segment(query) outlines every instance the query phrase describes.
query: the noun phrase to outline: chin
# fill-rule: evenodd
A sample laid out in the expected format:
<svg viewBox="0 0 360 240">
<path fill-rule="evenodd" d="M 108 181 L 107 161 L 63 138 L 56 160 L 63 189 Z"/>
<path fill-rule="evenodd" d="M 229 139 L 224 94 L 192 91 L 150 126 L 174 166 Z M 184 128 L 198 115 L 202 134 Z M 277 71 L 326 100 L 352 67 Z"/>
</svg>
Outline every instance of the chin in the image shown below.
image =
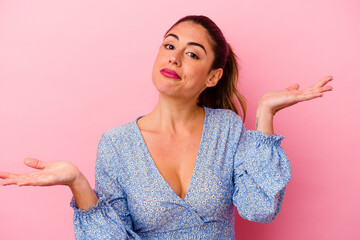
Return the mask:
<svg viewBox="0 0 360 240">
<path fill-rule="evenodd" d="M 155 87 L 159 93 L 169 96 L 175 96 L 177 95 L 174 90 L 174 87 L 169 86 L 169 84 L 163 84 L 165 83 L 160 84 L 155 82 L 153 82 Z"/>
<path fill-rule="evenodd" d="M 179 87 L 179 82 L 178 80 L 164 77 L 161 73 L 157 73 L 159 74 L 153 74 L 152 80 L 153 84 L 157 90 L 161 93 L 165 93 L 170 94 L 172 91 L 174 94 L 175 89 Z"/>
</svg>

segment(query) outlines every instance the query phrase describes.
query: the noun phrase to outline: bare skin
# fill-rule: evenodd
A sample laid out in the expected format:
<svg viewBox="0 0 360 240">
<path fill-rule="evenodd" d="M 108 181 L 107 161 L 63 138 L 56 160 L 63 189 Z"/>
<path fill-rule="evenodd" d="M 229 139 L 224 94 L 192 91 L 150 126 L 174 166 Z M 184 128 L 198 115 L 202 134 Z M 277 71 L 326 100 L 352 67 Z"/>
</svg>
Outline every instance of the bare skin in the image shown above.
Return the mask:
<svg viewBox="0 0 360 240">
<path fill-rule="evenodd" d="M 154 162 L 160 173 L 173 190 L 180 198 L 184 199 L 189 187 L 199 148 L 202 134 L 204 120 L 205 116 L 204 109 L 198 106 L 193 106 L 193 114 L 190 115 L 181 122 L 178 120 L 171 121 L 171 115 L 166 116 L 167 112 L 161 108 L 164 107 L 158 105 L 153 112 L 146 116 L 141 118 L 137 122 L 149 152 Z M 163 121 L 168 117 L 170 121 Z"/>
<path fill-rule="evenodd" d="M 326 85 L 333 80 L 333 77 L 329 75 L 320 80 L 310 87 L 299 91 L 299 84 L 294 84 L 290 86 L 286 89 L 281 91 L 275 91 L 267 93 L 261 97 L 256 114 L 256 130 L 261 131 L 268 134 L 274 134 L 273 125 L 273 118 L 277 112 L 285 108 L 293 105 L 297 103 L 314 99 L 323 96 L 325 92 L 333 90 L 332 86 Z"/>
<path fill-rule="evenodd" d="M 206 88 L 216 85 L 222 74 L 222 69 L 209 70 L 214 57 L 205 30 L 201 26 L 187 22 L 183 22 L 173 28 L 169 33 L 175 34 L 178 38 L 171 36 L 165 38 L 154 64 L 153 73 L 153 82 L 159 93 L 158 103 L 151 113 L 139 119 L 137 123 L 152 158 L 160 173 L 179 197 L 183 199 L 189 187 L 200 143 L 204 118 L 204 112 L 202 107 L 197 106 L 196 101 L 201 92 Z M 10 185 L 27 186 L 43 186 L 64 185 L 69 187 L 75 198 L 78 208 L 87 209 L 91 206 L 95 206 L 98 200 L 86 178 L 76 166 L 66 161 L 46 162 L 30 158 L 26 158 L 24 163 L 28 166 L 37 170 L 33 172 L 21 174 L 0 172 L 0 184 L 4 186 Z M 256 115 L 256 130 L 269 134 L 273 134 L 273 117 L 280 110 L 300 102 L 311 100 L 322 96 L 326 92 L 331 91 L 332 87 L 327 84 L 333 79 L 330 75 L 317 82 L 312 86 L 303 90 L 299 90 L 299 84 L 294 84 L 282 91 L 269 92 L 260 98 Z M 181 79 L 174 79 L 163 76 L 159 71 L 163 68 L 167 68 L 177 72 Z M 204 46 L 206 53 L 202 48 L 193 45 L 189 46 L 187 42 L 196 42 Z"/>
<path fill-rule="evenodd" d="M 92 189 L 86 178 L 75 165 L 67 161 L 41 161 L 37 159 L 29 158 L 25 158 L 24 164 L 39 171 L 21 174 L 17 174 L 5 172 L 0 172 L 0 185 L 5 186 L 9 185 L 26 186 L 45 186 L 64 185 L 69 187 L 73 194 L 79 208 L 86 209 L 90 206 L 95 206 L 98 200 L 96 195 Z"/>
</svg>

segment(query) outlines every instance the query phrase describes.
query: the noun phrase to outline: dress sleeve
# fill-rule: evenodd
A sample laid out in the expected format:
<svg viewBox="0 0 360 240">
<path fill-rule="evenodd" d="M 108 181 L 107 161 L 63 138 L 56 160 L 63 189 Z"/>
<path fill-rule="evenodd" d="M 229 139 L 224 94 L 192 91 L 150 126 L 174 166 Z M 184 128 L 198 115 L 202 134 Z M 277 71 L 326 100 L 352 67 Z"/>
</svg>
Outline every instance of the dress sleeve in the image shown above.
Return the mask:
<svg viewBox="0 0 360 240">
<path fill-rule="evenodd" d="M 95 174 L 95 187 L 94 191 L 99 199 L 96 206 L 91 206 L 86 210 L 79 209 L 76 204 L 76 203 L 73 197 L 70 204 L 74 211 L 74 215 L 73 220 L 75 236 L 77 240 L 104 239 L 141 239 L 133 230 L 132 220 L 128 209 L 126 196 L 122 188 L 116 175 L 119 163 L 119 157 L 117 152 L 112 143 L 110 138 L 104 132 L 98 146 Z"/>
<path fill-rule="evenodd" d="M 233 202 L 242 218 L 261 223 L 268 223 L 272 221 L 276 218 L 280 211 L 284 197 L 285 189 L 291 177 L 291 165 L 285 153 L 280 145 L 281 141 L 284 137 L 280 135 L 270 134 L 264 134 L 263 132 L 251 130 L 247 130 L 241 121 L 241 132 L 234 157 L 234 180 L 235 188 L 233 196 Z"/>
</svg>

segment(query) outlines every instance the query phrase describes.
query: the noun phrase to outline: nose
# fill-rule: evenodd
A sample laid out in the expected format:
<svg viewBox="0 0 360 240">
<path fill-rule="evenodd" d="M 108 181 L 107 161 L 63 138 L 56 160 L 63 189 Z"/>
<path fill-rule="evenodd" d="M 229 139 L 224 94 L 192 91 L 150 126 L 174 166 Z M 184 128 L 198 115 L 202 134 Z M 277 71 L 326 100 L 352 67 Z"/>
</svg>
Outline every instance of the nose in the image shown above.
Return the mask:
<svg viewBox="0 0 360 240">
<path fill-rule="evenodd" d="M 179 53 L 178 53 L 174 51 L 172 55 L 170 56 L 169 63 L 174 64 L 178 66 L 180 66 L 181 62 L 180 60 Z"/>
<path fill-rule="evenodd" d="M 178 64 L 176 58 L 173 56 L 172 55 L 169 61 L 171 63 L 173 63 L 177 65 Z"/>
</svg>

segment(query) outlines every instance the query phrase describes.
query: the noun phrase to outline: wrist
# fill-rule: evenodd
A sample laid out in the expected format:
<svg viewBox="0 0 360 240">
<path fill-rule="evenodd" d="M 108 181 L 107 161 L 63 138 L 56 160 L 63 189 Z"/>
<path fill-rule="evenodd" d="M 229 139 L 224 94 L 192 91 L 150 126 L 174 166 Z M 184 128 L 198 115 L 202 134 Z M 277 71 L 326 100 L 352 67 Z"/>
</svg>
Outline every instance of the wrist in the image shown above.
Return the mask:
<svg viewBox="0 0 360 240">
<path fill-rule="evenodd" d="M 80 188 L 84 186 L 84 185 L 88 185 L 88 182 L 85 176 L 78 170 L 78 171 L 75 175 L 74 179 L 68 184 L 67 184 L 70 188 L 71 190 L 75 190 Z"/>
<path fill-rule="evenodd" d="M 72 182 L 72 184 L 68 184 L 71 190 L 78 208 L 84 210 L 88 209 L 91 206 L 96 206 L 97 202 L 98 202 L 98 198 L 94 191 L 93 190 L 85 176 L 80 172 L 80 174 L 77 179 Z"/>
<path fill-rule="evenodd" d="M 273 126 L 273 120 L 274 114 L 272 109 L 265 104 L 260 100 L 260 102 L 259 102 L 256 114 L 256 123 L 255 130 L 260 131 L 267 134 L 272 134 L 274 133 Z"/>
<path fill-rule="evenodd" d="M 269 118 L 270 116 L 271 118 L 275 115 L 275 111 L 270 107 L 264 103 L 260 100 L 258 106 L 256 114 L 256 117 L 260 117 L 260 116 Z"/>
</svg>

